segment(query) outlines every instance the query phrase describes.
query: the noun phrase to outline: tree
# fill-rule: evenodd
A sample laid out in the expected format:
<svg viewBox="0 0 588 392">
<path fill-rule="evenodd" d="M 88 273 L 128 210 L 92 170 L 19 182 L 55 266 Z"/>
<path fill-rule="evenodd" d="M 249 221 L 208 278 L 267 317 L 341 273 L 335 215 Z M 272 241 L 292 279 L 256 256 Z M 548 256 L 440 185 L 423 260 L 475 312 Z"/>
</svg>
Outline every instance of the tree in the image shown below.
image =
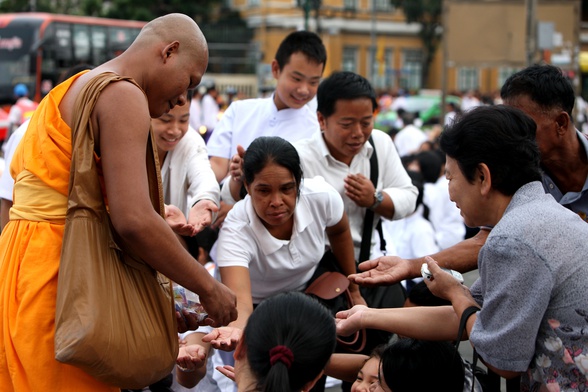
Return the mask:
<svg viewBox="0 0 588 392">
<path fill-rule="evenodd" d="M 427 86 L 429 70 L 436 51 L 441 43 L 442 37 L 439 31 L 442 26 L 443 0 L 390 0 L 394 6 L 402 8 L 408 23 L 418 23 L 422 26 L 419 32 L 419 36 L 423 44 L 423 55 L 422 82 L 423 86 Z"/>
</svg>

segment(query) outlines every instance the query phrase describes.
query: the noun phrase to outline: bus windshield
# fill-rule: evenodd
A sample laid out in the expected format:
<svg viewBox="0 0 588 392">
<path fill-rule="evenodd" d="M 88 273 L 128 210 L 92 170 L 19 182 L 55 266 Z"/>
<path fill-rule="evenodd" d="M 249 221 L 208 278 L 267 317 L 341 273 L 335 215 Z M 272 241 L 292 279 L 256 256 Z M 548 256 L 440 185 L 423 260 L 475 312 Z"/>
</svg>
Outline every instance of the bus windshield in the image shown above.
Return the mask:
<svg viewBox="0 0 588 392">
<path fill-rule="evenodd" d="M 0 29 L 0 102 L 5 103 L 9 102 L 13 100 L 12 92 L 13 86 L 20 82 L 28 85 L 31 96 L 34 94 L 35 76 L 35 53 L 30 53 L 37 33 L 37 29 L 32 29 L 30 25 L 26 26 L 8 27 Z"/>
<path fill-rule="evenodd" d="M 29 89 L 29 98 L 39 101 L 56 85 L 62 73 L 74 66 L 81 64 L 97 66 L 117 56 L 129 47 L 139 33 L 145 22 L 51 14 L 22 13 L 0 15 L 0 105 L 9 105 L 14 102 L 13 89 L 16 84 L 25 83 Z"/>
</svg>

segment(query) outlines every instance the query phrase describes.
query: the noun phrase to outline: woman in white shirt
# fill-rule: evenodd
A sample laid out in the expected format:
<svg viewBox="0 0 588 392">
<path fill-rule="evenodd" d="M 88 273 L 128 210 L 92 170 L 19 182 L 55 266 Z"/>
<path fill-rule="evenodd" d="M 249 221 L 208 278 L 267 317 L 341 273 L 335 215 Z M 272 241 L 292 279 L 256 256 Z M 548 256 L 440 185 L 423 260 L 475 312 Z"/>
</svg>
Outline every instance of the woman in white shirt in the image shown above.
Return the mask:
<svg viewBox="0 0 588 392">
<path fill-rule="evenodd" d="M 232 350 L 240 339 L 247 320 L 256 305 L 266 298 L 279 293 L 290 291 L 303 291 L 316 269 L 325 251 L 327 236 L 343 274 L 348 275 L 355 271 L 354 251 L 348 222 L 341 198 L 337 191 L 320 177 L 303 179 L 298 152 L 290 143 L 279 137 L 259 137 L 253 141 L 245 153 L 243 166 L 244 182 L 248 195 L 236 204 L 227 217 L 219 233 L 217 259 L 222 282 L 234 291 L 237 297 L 238 318 L 226 327 L 217 328 L 203 339 L 219 349 Z M 364 303 L 357 285 L 350 285 L 350 291 L 355 302 Z"/>
</svg>

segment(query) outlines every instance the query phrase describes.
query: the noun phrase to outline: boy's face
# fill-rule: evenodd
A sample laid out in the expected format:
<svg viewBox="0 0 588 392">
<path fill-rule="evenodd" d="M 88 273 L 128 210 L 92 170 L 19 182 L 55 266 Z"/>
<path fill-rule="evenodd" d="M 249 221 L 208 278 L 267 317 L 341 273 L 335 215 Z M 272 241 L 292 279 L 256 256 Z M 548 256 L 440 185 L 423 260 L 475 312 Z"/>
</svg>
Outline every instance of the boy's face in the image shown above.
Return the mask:
<svg viewBox="0 0 588 392">
<path fill-rule="evenodd" d="M 315 97 L 322 75 L 324 67 L 324 63 L 318 64 L 309 60 L 302 52 L 297 52 L 292 54 L 288 63 L 280 70 L 277 61 L 273 59 L 272 66 L 272 74 L 277 81 L 276 90 L 274 96 L 274 101 L 278 110 L 289 108 L 297 109 L 302 107 Z"/>
</svg>

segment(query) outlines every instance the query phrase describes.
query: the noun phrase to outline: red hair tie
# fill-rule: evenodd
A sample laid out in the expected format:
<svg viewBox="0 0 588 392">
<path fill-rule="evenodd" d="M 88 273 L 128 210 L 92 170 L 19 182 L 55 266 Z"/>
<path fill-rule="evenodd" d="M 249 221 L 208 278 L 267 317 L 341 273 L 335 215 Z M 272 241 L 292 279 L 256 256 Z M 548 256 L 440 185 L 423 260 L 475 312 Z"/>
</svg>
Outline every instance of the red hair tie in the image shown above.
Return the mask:
<svg viewBox="0 0 588 392">
<path fill-rule="evenodd" d="M 283 345 L 278 345 L 273 348 L 269 351 L 270 357 L 270 364 L 273 366 L 278 360 L 284 363 L 289 370 L 294 360 L 294 356 L 291 350 L 287 347 Z"/>
</svg>

